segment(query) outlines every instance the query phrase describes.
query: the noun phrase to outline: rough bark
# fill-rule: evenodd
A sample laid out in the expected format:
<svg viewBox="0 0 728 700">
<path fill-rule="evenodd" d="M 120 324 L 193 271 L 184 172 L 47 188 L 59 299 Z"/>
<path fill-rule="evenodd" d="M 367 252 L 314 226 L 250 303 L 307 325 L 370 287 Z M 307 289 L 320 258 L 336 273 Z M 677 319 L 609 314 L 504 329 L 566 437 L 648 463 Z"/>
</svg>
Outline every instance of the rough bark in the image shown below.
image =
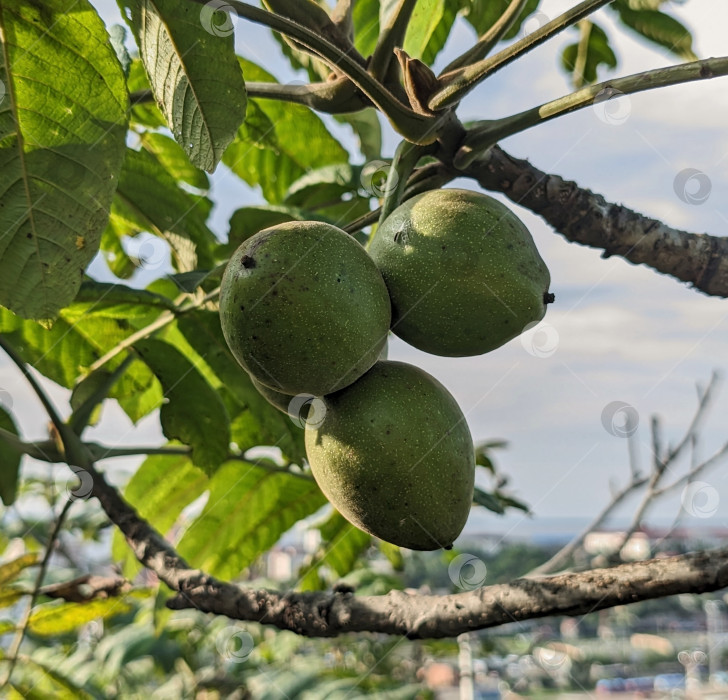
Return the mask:
<svg viewBox="0 0 728 700">
<path fill-rule="evenodd" d="M 190 567 L 160 535 L 93 469 L 88 469 L 93 482 L 93 491 L 112 522 L 120 528 L 141 564 L 153 571 L 178 594 L 167 603 L 173 609 L 192 608 L 241 620 L 259 622 L 308 636 L 329 637 L 349 632 L 375 632 L 417 638 L 440 638 L 512 622 L 553 615 L 581 615 L 605 608 L 681 593 L 703 593 L 728 586 L 728 548 L 620 565 L 612 568 L 540 578 L 522 579 L 452 595 L 437 596 L 394 591 L 382 596 L 357 596 L 348 592 L 281 592 L 250 589 L 218 580 Z"/>
<path fill-rule="evenodd" d="M 618 255 L 635 264 L 643 264 L 688 283 L 708 295 L 728 297 L 728 238 L 679 230 L 620 205 L 607 202 L 604 197 L 556 175 L 545 173 L 526 161 L 512 157 L 495 145 L 489 152 L 472 163 L 464 172 L 486 189 L 503 193 L 510 199 L 539 215 L 567 240 L 603 250 L 603 257 Z"/>
</svg>

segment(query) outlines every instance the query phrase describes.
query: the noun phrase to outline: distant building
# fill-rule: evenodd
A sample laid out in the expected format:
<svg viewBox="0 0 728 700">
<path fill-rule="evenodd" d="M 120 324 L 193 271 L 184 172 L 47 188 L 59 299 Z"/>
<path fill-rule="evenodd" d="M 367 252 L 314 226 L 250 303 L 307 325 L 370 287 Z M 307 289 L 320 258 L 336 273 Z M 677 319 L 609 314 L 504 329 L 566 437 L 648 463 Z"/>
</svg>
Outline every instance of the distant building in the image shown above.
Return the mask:
<svg viewBox="0 0 728 700">
<path fill-rule="evenodd" d="M 588 554 L 610 556 L 621 550 L 621 559 L 628 561 L 636 561 L 649 558 L 651 554 L 650 538 L 643 532 L 635 532 L 624 544 L 625 532 L 617 531 L 595 531 L 587 535 L 584 541 L 584 549 Z"/>
</svg>

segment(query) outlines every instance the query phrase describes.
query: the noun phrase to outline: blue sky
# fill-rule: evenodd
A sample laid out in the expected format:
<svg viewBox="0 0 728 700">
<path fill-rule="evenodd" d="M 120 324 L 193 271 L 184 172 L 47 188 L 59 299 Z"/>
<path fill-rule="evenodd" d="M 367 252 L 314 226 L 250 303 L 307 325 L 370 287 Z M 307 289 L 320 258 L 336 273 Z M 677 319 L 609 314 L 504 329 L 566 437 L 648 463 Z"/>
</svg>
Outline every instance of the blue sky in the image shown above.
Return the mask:
<svg viewBox="0 0 728 700">
<path fill-rule="evenodd" d="M 498 455 L 498 465 L 510 476 L 513 493 L 531 504 L 537 517 L 590 516 L 606 501 L 610 482 L 623 483 L 628 477 L 626 440 L 609 434 L 602 424 L 602 411 L 612 402 L 623 401 L 638 413 L 642 465 L 649 467 L 649 416 L 657 412 L 664 421 L 666 439 L 677 441 L 696 406 L 695 381 L 706 382 L 713 369 L 728 371 L 728 301 L 704 296 L 667 277 L 616 258 L 601 260 L 599 252 L 566 242 L 531 212 L 513 207 L 531 231 L 551 273 L 556 302 L 548 311 L 543 333 L 513 341 L 486 356 L 453 359 L 430 356 L 395 340 L 390 346 L 390 358 L 415 363 L 442 381 L 462 405 L 475 440 L 504 437 L 511 445 Z M 728 221 L 728 77 L 621 98 L 619 123 L 606 123 L 594 109 L 586 109 L 507 139 L 502 144 L 512 155 L 529 158 L 538 168 L 573 180 L 615 201 L 689 231 L 725 235 Z M 462 103 L 462 120 L 504 116 L 570 92 L 566 78 L 558 68 L 560 50 L 572 37 L 558 38 L 499 73 Z M 695 51 L 701 58 L 726 54 L 727 6 L 690 0 L 667 6 L 691 28 L 696 39 Z M 622 75 L 670 64 L 673 59 L 616 29 L 610 12 L 603 10 L 596 15 L 612 37 Z M 238 206 L 263 200 L 222 167 L 213 177 L 213 230 L 224 236 L 228 217 Z M 286 81 L 296 78 L 265 31 L 240 22 L 236 31 L 239 51 Z M 88 437 L 110 443 L 149 444 L 161 440 L 155 416 L 133 429 L 115 405 L 109 407 L 102 422 Z M 0 361 L 0 385 L 12 397 L 26 436 L 43 437 L 44 421 L 14 369 Z M 728 439 L 728 387 L 724 387 L 702 432 L 696 453 L 705 457 Z M 702 477 L 718 510 L 703 522 L 710 527 L 728 526 L 728 460 Z M 700 206 L 683 201 L 675 194 L 674 179 L 687 167 L 705 173 L 711 184 L 710 197 Z M 441 66 L 475 39 L 471 29 L 461 20 L 437 64 Z M 551 19 L 574 3 L 544 0 L 540 11 Z M 654 511 L 665 518 L 679 511 L 680 491 Z M 96 2 L 107 22 L 119 21 L 114 2 Z M 346 128 L 335 123 L 333 130 L 348 147 L 354 142 Z M 386 128 L 385 155 L 392 155 L 397 136 Z M 67 393 L 55 387 L 52 393 L 61 404 Z M 463 180 L 454 184 L 474 189 L 474 183 Z"/>
</svg>

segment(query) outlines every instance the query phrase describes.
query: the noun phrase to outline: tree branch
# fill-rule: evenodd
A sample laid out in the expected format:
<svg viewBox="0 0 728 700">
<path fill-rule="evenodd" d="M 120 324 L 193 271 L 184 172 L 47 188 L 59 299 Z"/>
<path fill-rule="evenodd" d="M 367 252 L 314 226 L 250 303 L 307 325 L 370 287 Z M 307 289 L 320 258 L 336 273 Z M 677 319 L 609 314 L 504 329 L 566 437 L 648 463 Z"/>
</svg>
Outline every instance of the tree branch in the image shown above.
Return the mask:
<svg viewBox="0 0 728 700">
<path fill-rule="evenodd" d="M 323 82 L 316 82 L 304 85 L 269 82 L 246 82 L 246 90 L 248 97 L 257 98 L 271 99 L 305 105 L 315 110 L 326 113 L 337 114 L 358 111 L 372 104 L 346 76 Z M 151 90 L 141 90 L 130 93 L 130 101 L 132 105 L 148 103 L 154 103 L 155 99 Z"/>
<path fill-rule="evenodd" d="M 528 0 L 511 0 L 509 5 L 499 19 L 481 36 L 476 44 L 470 49 L 454 60 L 443 69 L 442 75 L 484 59 L 509 30 L 527 4 Z"/>
<path fill-rule="evenodd" d="M 647 477 L 639 477 L 633 473 L 630 482 L 612 496 L 611 500 L 597 515 L 577 536 L 545 562 L 530 572 L 528 576 L 546 575 L 560 570 L 565 567 L 571 558 L 582 546 L 587 536 L 601 526 L 615 510 L 629 495 L 638 490 L 647 482 Z"/>
<path fill-rule="evenodd" d="M 71 580 L 44 586 L 38 591 L 41 595 L 55 599 L 62 599 L 68 602 L 83 603 L 93 600 L 120 596 L 130 591 L 132 587 L 129 581 L 122 577 L 106 577 L 90 574 L 86 574 Z"/>
<path fill-rule="evenodd" d="M 339 0 L 331 13 L 331 20 L 348 39 L 351 42 L 353 42 L 353 33 L 354 29 L 353 22 L 353 0 Z"/>
<path fill-rule="evenodd" d="M 174 609 L 194 608 L 236 619 L 260 622 L 308 636 L 326 637 L 348 632 L 367 631 L 405 636 L 412 639 L 453 637 L 464 632 L 498 626 L 507 623 L 555 615 L 581 615 L 611 607 L 685 592 L 698 593 L 717 590 L 728 585 L 728 550 L 724 549 L 620 565 L 613 568 L 561 575 L 540 579 L 520 579 L 463 593 L 442 596 L 409 594 L 396 590 L 382 596 L 358 596 L 338 593 L 283 593 L 261 590 L 247 590 L 209 579 L 170 600 L 167 605 Z"/>
<path fill-rule="evenodd" d="M 417 0 L 399 0 L 397 6 L 391 10 L 386 24 L 380 28 L 380 35 L 369 65 L 369 71 L 375 79 L 385 82 L 388 77 L 390 66 L 395 65 L 394 56 L 394 49 L 402 46 L 408 25 Z"/>
<path fill-rule="evenodd" d="M 55 544 L 73 502 L 72 498 L 66 501 L 57 519 L 50 535 L 46 549 L 38 571 L 28 605 L 19 624 L 15 635 L 8 649 L 6 657 L 9 661 L 9 666 L 4 680 L 0 685 L 0 689 L 4 687 L 9 683 L 18 660 L 18 654 L 28 628 L 33 608 L 40 594 L 43 581 L 45 577 Z"/>
<path fill-rule="evenodd" d="M 281 16 L 236 0 L 227 0 L 226 7 L 242 18 L 267 27 L 297 41 L 320 57 L 335 71 L 346 76 L 385 114 L 392 125 L 402 136 L 416 143 L 432 143 L 437 137 L 436 128 L 440 122 L 437 117 L 426 117 L 415 112 L 401 102 L 388 90 L 369 74 L 365 68 L 356 60 L 326 39 L 304 26 Z M 205 5 L 207 0 L 187 0 L 199 4 Z"/>
<path fill-rule="evenodd" d="M 479 123 L 469 130 L 454 160 L 455 167 L 464 168 L 480 153 L 502 139 L 565 114 L 620 96 L 694 81 L 710 79 L 728 75 L 728 57 L 716 57 L 647 71 L 591 85 L 559 98 L 508 117 Z"/>
<path fill-rule="evenodd" d="M 493 56 L 439 76 L 441 89 L 432 96 L 428 105 L 431 110 L 436 111 L 457 103 L 485 79 L 497 71 L 533 49 L 613 0 L 585 0 L 579 4 Z"/>
<path fill-rule="evenodd" d="M 686 592 L 699 593 L 720 589 L 728 585 L 728 549 L 677 556 L 671 558 L 626 564 L 609 569 L 567 574 L 541 579 L 523 579 L 453 595 L 439 596 L 412 594 L 397 591 L 381 596 L 357 596 L 347 593 L 308 592 L 304 593 L 246 589 L 216 579 L 190 567 L 162 537 L 126 503 L 94 468 L 90 468 L 94 494 L 111 520 L 119 527 L 139 562 L 179 594 L 167 601 L 171 609 L 193 608 L 241 620 L 254 621 L 309 636 L 328 637 L 347 632 L 369 631 L 418 638 L 452 637 L 464 632 L 501 625 L 510 622 L 554 615 L 578 615 L 609 607 Z"/>
<path fill-rule="evenodd" d="M 511 156 L 495 145 L 465 169 L 464 173 L 473 178 L 485 189 L 500 192 L 516 203 L 539 215 L 569 241 L 604 250 L 603 257 L 618 255 L 635 264 L 643 264 L 690 284 L 708 295 L 728 297 L 728 238 L 692 233 L 673 228 L 657 220 L 640 214 L 626 207 L 608 202 L 603 197 L 558 176 L 545 173 L 526 161 Z"/>
</svg>

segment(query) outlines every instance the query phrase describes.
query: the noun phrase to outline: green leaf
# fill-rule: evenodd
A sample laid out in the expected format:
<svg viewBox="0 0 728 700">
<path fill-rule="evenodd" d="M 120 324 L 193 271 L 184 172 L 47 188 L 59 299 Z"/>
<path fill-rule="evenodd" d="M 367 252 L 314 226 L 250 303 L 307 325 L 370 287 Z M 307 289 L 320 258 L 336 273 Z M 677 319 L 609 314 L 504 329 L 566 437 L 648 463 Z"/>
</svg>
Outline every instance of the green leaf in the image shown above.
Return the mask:
<svg viewBox="0 0 728 700">
<path fill-rule="evenodd" d="M 354 3 L 353 16 L 355 47 L 366 58 L 372 54 L 376 46 L 380 31 L 379 16 L 380 2 L 377 0 L 358 0 Z"/>
<path fill-rule="evenodd" d="M 357 112 L 334 115 L 334 119 L 338 122 L 348 124 L 352 129 L 359 142 L 359 149 L 367 160 L 375 160 L 381 158 L 382 145 L 382 133 L 381 124 L 378 117 L 378 113 L 375 108 L 369 107 Z"/>
<path fill-rule="evenodd" d="M 98 599 L 85 603 L 79 603 L 53 602 L 36 606 L 30 616 L 28 627 L 33 634 L 44 636 L 53 636 L 71 633 L 76 631 L 82 626 L 96 619 L 107 619 L 131 610 L 130 604 L 121 598 L 111 598 L 109 599 Z"/>
<path fill-rule="evenodd" d="M 4 505 L 9 506 L 13 504 L 17 495 L 20 465 L 22 460 L 22 454 L 0 439 L 0 499 Z M 19 434 L 12 415 L 0 404 L 0 427 L 16 436 Z"/>
<path fill-rule="evenodd" d="M 471 0 L 465 3 L 466 7 L 465 17 L 479 35 L 485 34 L 502 15 L 510 4 L 510 0 Z M 528 0 L 526 5 L 507 33 L 503 36 L 502 41 L 510 40 L 517 36 L 524 21 L 537 10 L 540 0 Z"/>
<path fill-rule="evenodd" d="M 130 278 L 138 268 L 138 262 L 132 259 L 125 250 L 121 242 L 126 234 L 126 226 L 122 224 L 112 215 L 109 219 L 107 226 L 102 235 L 100 247 L 100 250 L 106 263 L 110 270 L 117 278 L 126 279 Z"/>
<path fill-rule="evenodd" d="M 10 586 L 0 588 L 0 608 L 6 608 L 13 605 L 24 596 L 29 594 L 29 593 L 18 588 Z"/>
<path fill-rule="evenodd" d="M 218 249 L 217 253 L 226 257 L 230 257 L 240 244 L 256 233 L 266 228 L 290 221 L 307 219 L 306 213 L 299 209 L 293 207 L 273 205 L 261 205 L 244 207 L 235 211 L 230 219 L 228 239 L 228 243 Z"/>
<path fill-rule="evenodd" d="M 20 556 L 4 564 L 0 565 L 0 584 L 15 580 L 22 571 L 27 568 L 35 565 L 39 563 L 38 555 L 35 553 L 29 553 Z"/>
<path fill-rule="evenodd" d="M 164 392 L 165 401 L 160 408 L 160 419 L 164 435 L 170 439 L 178 439 L 192 448 L 192 462 L 210 474 L 227 458 L 230 442 L 230 422 L 226 409 L 219 396 L 191 362 L 173 346 L 160 340 L 146 339 L 137 342 L 134 347 L 161 382 Z"/>
<path fill-rule="evenodd" d="M 398 546 L 382 540 L 377 541 L 380 550 L 389 561 L 395 571 L 404 571 L 404 559 L 401 548 Z"/>
<path fill-rule="evenodd" d="M 93 426 L 97 424 L 100 418 L 103 404 L 97 401 L 97 394 L 105 388 L 110 380 L 111 373 L 101 368 L 88 375 L 75 386 L 71 394 L 70 403 L 73 413 L 73 425 L 75 431 L 75 426 Z"/>
<path fill-rule="evenodd" d="M 277 148 L 277 144 L 274 123 L 257 103 L 251 99 L 245 121 L 238 131 L 238 138 L 254 147 L 263 149 L 268 148 Z"/>
<path fill-rule="evenodd" d="M 530 513 L 530 509 L 528 505 L 521 501 L 498 491 L 491 493 L 486 492 L 476 487 L 474 490 L 474 495 L 473 500 L 475 504 L 480 505 L 498 514 L 503 514 L 507 508 L 513 508 L 524 511 L 526 513 Z"/>
<path fill-rule="evenodd" d="M 296 206 L 309 209 L 319 209 L 322 204 L 340 198 L 343 194 L 356 192 L 361 186 L 360 176 L 362 167 L 354 167 L 347 163 L 329 165 L 309 171 L 290 185 L 284 201 L 286 205 Z"/>
<path fill-rule="evenodd" d="M 420 0 L 415 6 L 408 24 L 403 49 L 413 58 L 422 59 L 431 37 L 443 16 L 445 0 Z"/>
<path fill-rule="evenodd" d="M 596 23 L 588 22 L 590 27 L 588 40 L 583 46 L 580 41 L 567 46 L 562 53 L 562 64 L 565 70 L 574 75 L 574 83 L 577 88 L 581 87 L 586 83 L 595 83 L 598 78 L 598 69 L 601 64 L 613 69 L 617 67 L 617 58 L 610 46 L 608 36 Z M 580 62 L 583 67 L 583 75 L 576 75 L 575 70 Z M 580 55 L 580 51 L 586 51 L 585 55 Z"/>
<path fill-rule="evenodd" d="M 60 317 L 50 329 L 45 329 L 36 323 L 24 320 L 4 309 L 0 309 L 0 331 L 26 361 L 48 378 L 66 388 L 72 389 L 77 381 L 96 360 L 138 329 L 145 326 L 158 316 L 158 310 L 145 306 L 137 309 L 129 308 L 125 319 L 94 312 L 85 302 L 81 309 L 73 304 L 61 311 Z M 142 361 L 134 361 L 110 392 L 110 397 L 117 398 L 124 411 L 135 422 L 158 406 L 162 397 L 161 386 L 147 366 Z M 105 366 L 112 371 L 127 356 L 127 352 L 122 352 Z"/>
<path fill-rule="evenodd" d="M 185 507 L 197 499 L 207 488 L 208 478 L 203 471 L 194 466 L 187 456 L 152 455 L 148 457 L 139 467 L 129 481 L 124 492 L 124 499 L 136 509 L 140 516 L 148 521 L 165 536 L 176 522 Z M 122 562 L 124 575 L 131 579 L 141 567 L 128 547 L 121 531 L 115 529 L 112 545 L 112 557 L 115 562 Z"/>
<path fill-rule="evenodd" d="M 178 551 L 187 561 L 213 575 L 226 579 L 234 578 L 277 542 L 281 535 L 298 521 L 314 513 L 325 504 L 326 500 L 313 480 L 280 472 L 272 472 L 244 461 L 230 461 L 221 466 L 210 479 L 210 494 L 206 505 L 199 517 L 192 523 L 179 544 Z"/>
<path fill-rule="evenodd" d="M 87 692 L 64 674 L 56 662 L 42 662 L 33 657 L 25 657 L 22 662 L 24 671 L 23 680 L 26 685 L 22 687 L 23 693 L 21 697 L 32 700 L 44 700 L 51 697 L 55 700 L 90 700 L 94 697 Z M 68 666 L 62 670 L 71 670 Z"/>
<path fill-rule="evenodd" d="M 626 0 L 618 0 L 611 5 L 613 9 L 617 11 L 622 22 L 628 27 L 650 41 L 666 49 L 670 52 L 684 60 L 698 60 L 692 48 L 692 36 L 688 29 L 675 18 L 655 9 L 632 9 L 631 3 Z"/>
<path fill-rule="evenodd" d="M 255 120 L 252 137 L 249 121 L 239 129 L 234 141 L 224 154 L 223 161 L 229 168 L 251 186 L 260 186 L 266 200 L 273 204 L 281 203 L 290 185 L 307 171 L 334 163 L 347 163 L 349 159 L 348 153 L 329 133 L 320 118 L 305 106 L 266 99 L 251 100 Z M 241 59 L 246 76 L 253 81 L 276 82 L 271 75 L 251 62 Z M 265 148 L 260 147 L 262 137 Z"/>
<path fill-rule="evenodd" d="M 273 407 L 262 397 L 252 384 L 249 377 L 233 357 L 222 334 L 218 313 L 200 310 L 185 314 L 178 320 L 177 325 L 182 335 L 196 355 L 189 355 L 190 359 L 212 372 L 217 380 L 216 388 L 221 387 L 231 397 L 232 405 L 227 408 L 232 417 L 231 438 L 242 451 L 255 446 L 265 445 L 276 446 L 289 458 L 302 465 L 305 454 L 303 443 L 303 431 L 290 418 Z"/>
<path fill-rule="evenodd" d="M 531 513 L 530 507 L 525 503 L 521 501 L 510 496 L 508 496 L 500 492 L 496 494 L 500 501 L 504 506 L 513 508 L 521 510 L 527 513 Z"/>
<path fill-rule="evenodd" d="M 153 92 L 177 141 L 184 149 L 194 166 L 209 172 L 214 171 L 226 147 L 230 144 L 245 116 L 246 94 L 242 72 L 234 53 L 234 42 L 231 17 L 213 3 L 201 6 L 176 0 L 121 0 L 124 6 L 131 9 L 130 25 L 135 35 Z"/>
<path fill-rule="evenodd" d="M 426 0 L 416 4 L 410 21 L 408 25 L 403 48 L 411 57 L 419 59 L 429 65 L 433 63 L 438 53 L 442 50 L 450 35 L 451 30 L 461 6 L 461 0 Z"/>
<path fill-rule="evenodd" d="M 73 304 L 68 310 L 64 317 L 68 320 L 75 320 L 93 315 L 101 315 L 109 318 L 126 319 L 140 317 L 148 318 L 150 311 L 159 310 L 175 309 L 174 305 L 168 297 L 145 290 L 129 287 L 123 284 L 99 282 L 92 280 L 86 280 L 82 284 Z"/>
<path fill-rule="evenodd" d="M 499 498 L 476 487 L 474 490 L 473 499 L 475 504 L 480 505 L 498 514 L 503 514 L 505 510 Z"/>
<path fill-rule="evenodd" d="M 108 28 L 110 43 L 126 77 L 128 78 L 132 60 L 127 48 L 125 44 L 127 36 L 127 32 L 126 27 L 115 23 Z"/>
<path fill-rule="evenodd" d="M 132 108 L 130 122 L 153 128 L 166 127 L 166 122 L 164 117 L 154 101 L 135 104 Z M 151 90 L 151 87 L 141 59 L 134 59 L 130 66 L 127 84 L 129 93 Z"/>
<path fill-rule="evenodd" d="M 224 270 L 224 266 L 218 266 L 212 270 L 198 270 L 170 275 L 166 279 L 173 282 L 178 291 L 191 294 L 201 287 L 207 282 L 214 282 L 218 285 L 221 280 Z"/>
<path fill-rule="evenodd" d="M 83 272 L 98 250 L 123 157 L 128 103 L 125 79 L 103 24 L 88 0 L 48 0 L 42 3 L 31 3 L 26 0 L 5 0 L 0 11 L 0 86 L 0 190 L 3 194 L 0 219 L 0 303 L 26 318 L 47 319 L 56 317 L 58 311 L 73 299 L 81 282 Z"/>
<path fill-rule="evenodd" d="M 303 208 L 307 214 L 306 218 L 323 220 L 343 228 L 348 223 L 371 210 L 369 196 L 361 196 L 357 193 L 362 188 L 361 167 L 347 164 L 330 165 L 308 172 L 291 185 L 285 199 L 286 204 Z"/>
<path fill-rule="evenodd" d="M 326 587 L 326 583 L 321 576 L 321 568 L 325 567 L 333 571 L 340 578 L 350 573 L 361 556 L 370 546 L 372 539 L 371 535 L 360 530 L 350 523 L 334 510 L 324 523 L 318 527 L 322 537 L 322 544 L 309 562 L 300 569 L 298 586 L 299 590 L 320 590 Z"/>
<path fill-rule="evenodd" d="M 118 235 L 135 235 L 143 230 L 163 237 L 171 246 L 176 268 L 182 271 L 188 271 L 197 267 L 210 268 L 213 264 L 211 250 L 216 238 L 206 225 L 207 213 L 202 202 L 180 188 L 174 177 L 164 169 L 159 161 L 150 152 L 128 149 L 121 173 L 118 190 L 113 202 L 111 217 Z M 146 267 L 161 266 L 160 256 L 154 255 Z"/>
<path fill-rule="evenodd" d="M 164 134 L 146 131 L 140 135 L 140 141 L 143 148 L 153 154 L 167 172 L 177 179 L 185 182 L 201 190 L 209 190 L 209 179 L 206 173 L 192 164 L 184 151 L 178 143 Z"/>
</svg>

